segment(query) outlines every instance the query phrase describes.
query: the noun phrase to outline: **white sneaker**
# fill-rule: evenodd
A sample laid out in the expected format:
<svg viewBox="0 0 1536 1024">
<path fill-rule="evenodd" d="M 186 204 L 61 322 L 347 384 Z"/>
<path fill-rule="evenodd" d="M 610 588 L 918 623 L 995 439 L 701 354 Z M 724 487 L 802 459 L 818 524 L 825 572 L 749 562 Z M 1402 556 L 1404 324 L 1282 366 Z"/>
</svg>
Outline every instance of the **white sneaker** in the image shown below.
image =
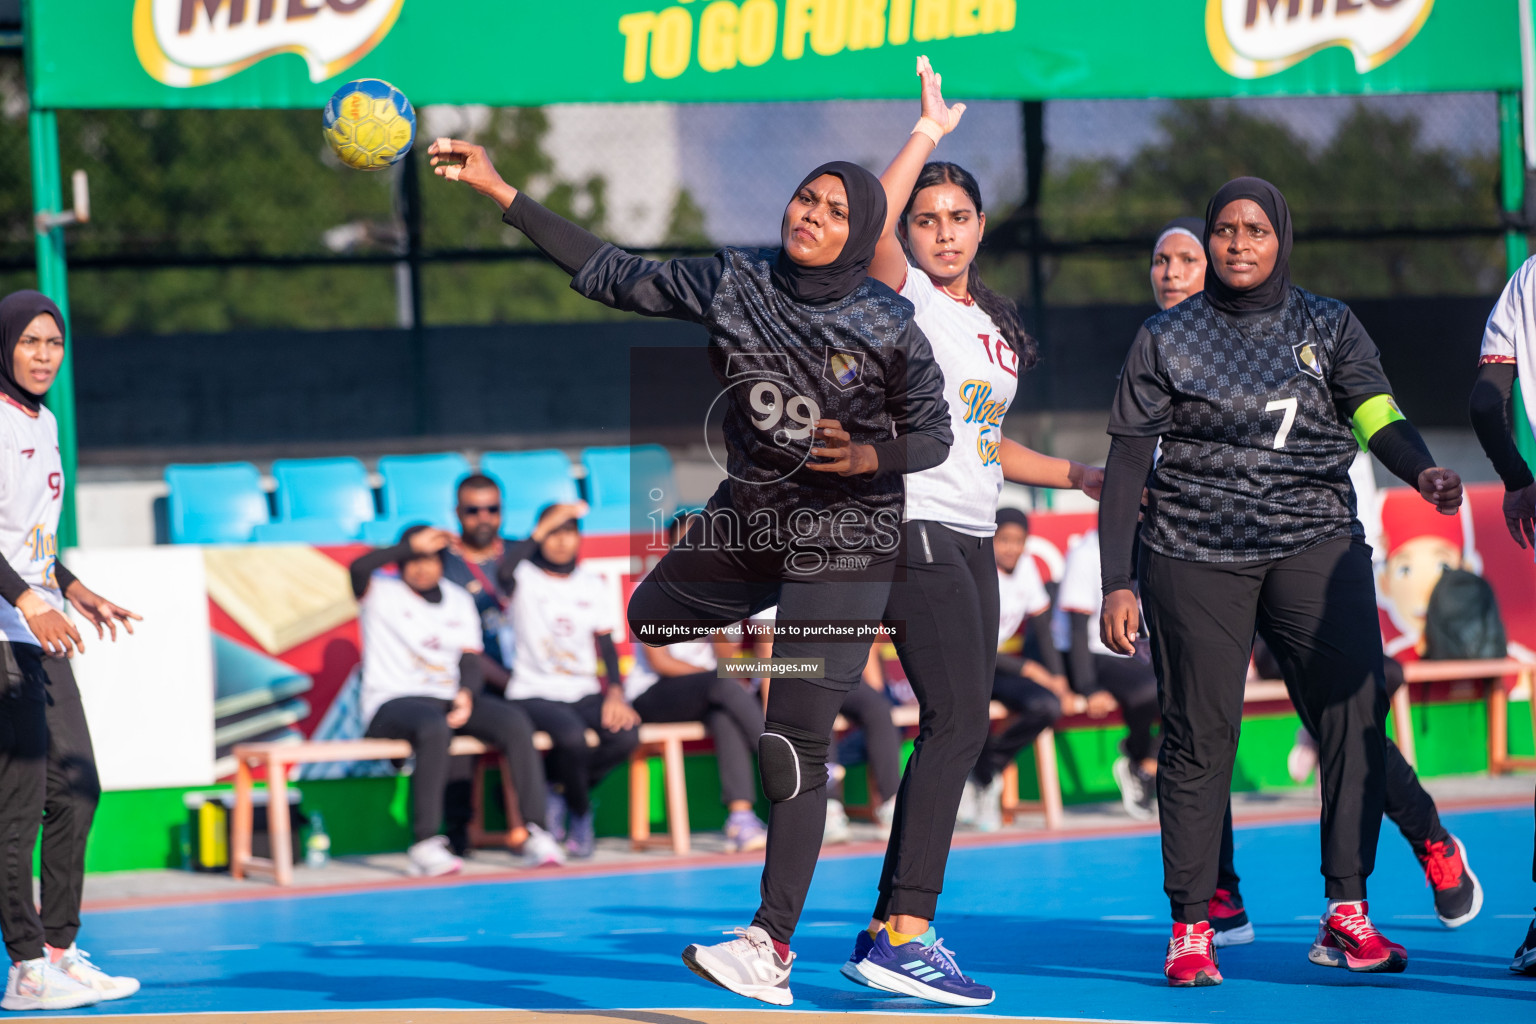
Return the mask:
<svg viewBox="0 0 1536 1024">
<path fill-rule="evenodd" d="M 996 832 L 1002 828 L 1001 798 L 1003 780 L 1002 775 L 997 775 L 988 784 L 977 788 L 976 795 L 976 812 L 973 824 L 977 830 L 983 832 Z"/>
<path fill-rule="evenodd" d="M 75 943 L 71 945 L 54 965 L 76 981 L 99 992 L 104 1002 L 129 997 L 140 990 L 140 981 L 130 977 L 117 977 L 109 975 L 91 962 L 89 953 L 79 949 Z"/>
<path fill-rule="evenodd" d="M 536 824 L 528 823 L 526 827 L 529 833 L 528 839 L 524 842 L 521 855 L 524 867 L 533 869 L 549 866 L 561 866 L 565 864 L 565 855 L 560 845 L 550 833 Z"/>
<path fill-rule="evenodd" d="M 1150 780 L 1137 770 L 1128 757 L 1122 755 L 1112 763 L 1112 775 L 1120 791 L 1123 807 L 1134 820 L 1149 821 L 1156 818 L 1155 801 L 1155 791 L 1150 784 Z"/>
<path fill-rule="evenodd" d="M 827 802 L 826 820 L 823 839 L 824 845 L 847 843 L 850 839 L 850 824 L 843 802 L 830 798 Z"/>
<path fill-rule="evenodd" d="M 891 834 L 894 819 L 896 798 L 894 796 L 882 802 L 874 811 L 874 821 L 881 839 L 888 839 Z"/>
<path fill-rule="evenodd" d="M 736 939 L 712 946 L 690 945 L 682 953 L 683 963 L 697 975 L 732 992 L 779 1006 L 789 1006 L 794 1001 L 787 981 L 795 955 L 791 953 L 788 962 L 780 959 L 768 934 L 760 926 L 733 929 Z"/>
<path fill-rule="evenodd" d="M 1315 740 L 1305 728 L 1298 728 L 1293 746 L 1287 755 L 1287 770 L 1294 783 L 1302 786 L 1317 768 L 1319 763 L 1319 754 Z"/>
<path fill-rule="evenodd" d="M 975 824 L 979 805 L 978 796 L 981 788 L 974 778 L 968 776 L 965 783 L 960 803 L 957 810 L 956 823 L 962 826 L 971 826 Z"/>
<path fill-rule="evenodd" d="M 437 835 L 416 843 L 408 849 L 410 875 L 432 877 L 457 873 L 463 869 L 463 861 L 457 856 L 453 854 L 446 836 Z"/>
<path fill-rule="evenodd" d="M 102 993 L 67 974 L 45 957 L 11 964 L 4 996 L 0 1001 L 0 1009 L 13 1011 L 54 1010 L 71 1009 L 94 1005 L 104 998 Z"/>
</svg>

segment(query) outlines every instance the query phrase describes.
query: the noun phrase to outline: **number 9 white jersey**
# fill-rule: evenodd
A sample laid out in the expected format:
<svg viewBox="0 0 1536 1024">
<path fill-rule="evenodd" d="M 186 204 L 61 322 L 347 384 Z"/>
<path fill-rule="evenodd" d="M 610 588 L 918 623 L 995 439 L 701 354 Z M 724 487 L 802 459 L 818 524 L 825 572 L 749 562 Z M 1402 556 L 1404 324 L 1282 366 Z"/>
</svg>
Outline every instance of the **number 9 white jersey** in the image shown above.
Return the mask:
<svg viewBox="0 0 1536 1024">
<path fill-rule="evenodd" d="M 57 529 L 62 507 L 63 475 L 55 416 L 44 406 L 34 415 L 0 394 L 0 553 L 15 571 L 54 607 L 62 612 L 66 607 L 56 581 Z M 8 603 L 0 599 L 0 637 L 11 642 L 39 645 L 19 612 Z"/>
</svg>

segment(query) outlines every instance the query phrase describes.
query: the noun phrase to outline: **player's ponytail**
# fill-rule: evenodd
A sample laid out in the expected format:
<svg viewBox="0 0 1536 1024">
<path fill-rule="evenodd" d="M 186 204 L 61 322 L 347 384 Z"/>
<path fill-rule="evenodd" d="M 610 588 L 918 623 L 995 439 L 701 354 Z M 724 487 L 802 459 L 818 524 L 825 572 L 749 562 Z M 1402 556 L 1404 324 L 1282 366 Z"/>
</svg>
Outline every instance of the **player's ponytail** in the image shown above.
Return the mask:
<svg viewBox="0 0 1536 1024">
<path fill-rule="evenodd" d="M 968 286 L 971 299 L 993 322 L 1017 355 L 1021 372 L 1033 368 L 1039 361 L 1037 344 L 1025 329 L 1015 303 L 992 290 L 983 282 L 979 268 L 974 260 L 969 267 Z M 902 221 L 904 226 L 917 194 L 925 188 L 943 184 L 953 184 L 965 191 L 979 215 L 984 212 L 979 186 L 974 176 L 958 165 L 950 162 L 930 162 L 922 169 L 903 212 Z"/>
</svg>

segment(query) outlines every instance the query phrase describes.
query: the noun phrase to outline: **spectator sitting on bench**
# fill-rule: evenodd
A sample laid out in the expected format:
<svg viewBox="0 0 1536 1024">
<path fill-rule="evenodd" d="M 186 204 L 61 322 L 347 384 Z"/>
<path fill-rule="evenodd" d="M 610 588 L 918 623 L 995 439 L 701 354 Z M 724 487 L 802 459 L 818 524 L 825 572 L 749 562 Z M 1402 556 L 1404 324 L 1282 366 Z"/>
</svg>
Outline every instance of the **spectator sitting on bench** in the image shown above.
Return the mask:
<svg viewBox="0 0 1536 1024">
<path fill-rule="evenodd" d="M 580 537 L 578 519 L 587 512 L 584 503 L 550 505 L 541 510 L 531 538 L 509 546 L 499 566 L 499 581 L 511 600 L 510 617 L 517 640 L 507 698 L 526 712 L 539 729 L 549 734 L 553 747 L 545 762 L 550 784 L 547 821 L 555 836 L 565 838 L 567 851 L 575 857 L 590 857 L 596 845 L 590 790 L 626 760 L 637 746 L 640 717 L 626 699 L 613 636 L 621 612 L 600 577 L 579 565 Z M 589 749 L 585 735 L 588 728 L 597 732 L 598 746 Z M 607 683 L 598 680 L 597 654 L 601 652 Z"/>
<path fill-rule="evenodd" d="M 509 845 L 520 846 L 529 867 L 562 862 L 559 846 L 542 826 L 545 787 L 533 747 L 533 725 L 522 711 L 480 694 L 480 618 L 467 591 L 443 577 L 442 552 L 452 538 L 446 531 L 415 525 L 405 531 L 398 545 L 364 554 L 351 565 L 352 587 L 359 601 L 362 638 L 361 704 L 368 737 L 408 740 L 416 758 L 411 783 L 414 842 L 408 851 L 411 873 L 430 876 L 458 872 L 463 866 L 440 830 L 449 765 L 449 745 L 455 733 L 473 736 L 502 751 L 514 785 L 526 805 L 523 828 L 509 832 Z M 399 577 L 374 573 L 392 562 L 399 566 Z"/>
<path fill-rule="evenodd" d="M 999 580 L 999 647 L 1026 625 L 1042 633 L 1041 656 L 1056 663 L 1050 667 L 1018 655 L 998 652 L 992 695 L 1013 714 L 1003 730 L 990 734 L 966 785 L 957 820 L 985 832 L 1000 829 L 1002 772 L 1045 729 L 1053 726 L 1066 709 L 1076 713 L 1084 702 L 1069 689 L 1059 653 L 1049 639 L 1049 616 L 1051 602 L 1032 558 L 1024 552 L 1029 532 L 1029 517 L 1018 509 L 1002 508 L 997 512 L 993 545 Z"/>
<path fill-rule="evenodd" d="M 1052 621 L 1055 647 L 1068 655 L 1067 673 L 1073 689 L 1087 698 L 1086 714 L 1101 719 L 1119 705 L 1129 733 L 1122 745 L 1123 755 L 1112 764 L 1113 774 L 1127 812 L 1137 820 L 1151 820 L 1155 815 L 1158 740 L 1153 727 L 1160 719 L 1157 683 L 1151 663 L 1140 656 L 1125 656 L 1110 651 L 1101 640 L 1099 621 L 1102 597 L 1098 530 L 1090 530 L 1067 555 Z"/>
</svg>

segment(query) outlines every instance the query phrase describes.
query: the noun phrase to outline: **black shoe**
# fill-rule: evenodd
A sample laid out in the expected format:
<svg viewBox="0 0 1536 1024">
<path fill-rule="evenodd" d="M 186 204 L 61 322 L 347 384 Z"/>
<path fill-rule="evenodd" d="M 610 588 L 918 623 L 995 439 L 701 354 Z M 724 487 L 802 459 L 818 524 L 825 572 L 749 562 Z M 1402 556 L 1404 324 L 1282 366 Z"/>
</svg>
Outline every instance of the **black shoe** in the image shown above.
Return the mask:
<svg viewBox="0 0 1536 1024">
<path fill-rule="evenodd" d="M 1531 976 L 1536 976 L 1536 919 L 1533 919 L 1523 943 L 1516 951 L 1510 967 L 1511 972 Z"/>
<path fill-rule="evenodd" d="M 1441 923 L 1450 928 L 1456 928 L 1475 918 L 1483 906 L 1483 893 L 1479 881 L 1471 869 L 1464 845 L 1455 837 L 1447 832 L 1442 840 L 1411 844 L 1433 890 L 1436 912 Z"/>
</svg>

